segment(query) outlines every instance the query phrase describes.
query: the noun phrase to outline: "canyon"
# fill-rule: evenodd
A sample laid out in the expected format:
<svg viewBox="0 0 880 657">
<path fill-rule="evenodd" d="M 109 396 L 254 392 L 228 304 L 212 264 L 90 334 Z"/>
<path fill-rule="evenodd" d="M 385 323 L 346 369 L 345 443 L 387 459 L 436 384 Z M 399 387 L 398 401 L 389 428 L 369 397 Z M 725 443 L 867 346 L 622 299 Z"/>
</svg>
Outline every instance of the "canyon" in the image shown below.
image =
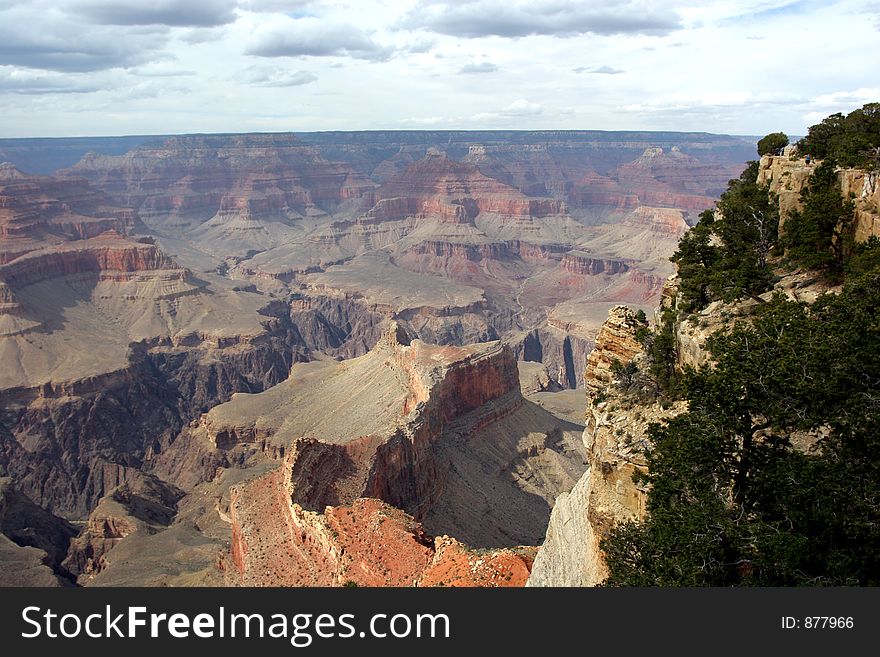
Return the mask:
<svg viewBox="0 0 880 657">
<path fill-rule="evenodd" d="M 622 303 L 649 312 L 660 298 L 678 239 L 742 167 L 754 145 L 743 139 L 708 134 L 565 132 L 379 132 L 360 133 L 276 133 L 178 136 L 126 141 L 3 140 L 0 189 L 0 470 L 11 519 L 2 529 L 4 564 L 23 564 L 1 581 L 90 585 L 523 585 L 531 573 L 553 509 L 576 494 L 592 452 L 583 444 L 585 365 L 607 350 L 600 329 L 609 310 Z"/>
</svg>

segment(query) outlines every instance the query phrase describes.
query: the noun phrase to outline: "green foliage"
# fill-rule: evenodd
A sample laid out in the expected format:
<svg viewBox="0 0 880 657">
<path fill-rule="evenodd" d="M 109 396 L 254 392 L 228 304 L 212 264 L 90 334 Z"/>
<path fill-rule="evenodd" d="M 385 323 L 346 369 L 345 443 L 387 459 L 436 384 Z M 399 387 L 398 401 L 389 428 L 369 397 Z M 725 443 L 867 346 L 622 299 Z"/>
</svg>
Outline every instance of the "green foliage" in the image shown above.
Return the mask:
<svg viewBox="0 0 880 657">
<path fill-rule="evenodd" d="M 880 266 L 880 239 L 873 235 L 869 240 L 853 246 L 852 252 L 845 264 L 845 270 L 847 275 L 856 276 L 866 273 Z"/>
<path fill-rule="evenodd" d="M 602 544 L 610 570 L 609 585 L 880 585 L 880 454 L 880 268 L 848 280 L 841 295 L 823 295 L 811 307 L 790 301 L 778 293 L 750 323 L 740 323 L 714 335 L 708 345 L 716 364 L 690 374 L 684 384 L 690 411 L 650 430 L 653 448 L 647 452 L 649 495 L 645 522 L 619 524 Z M 793 448 L 791 441 L 806 430 L 823 436 L 809 452 Z"/>
<path fill-rule="evenodd" d="M 739 178 L 729 182 L 728 188 L 717 204 L 723 218 L 716 221 L 713 211 L 704 212 L 696 226 L 684 236 L 671 260 L 677 264 L 681 283 L 680 291 L 683 311 L 690 312 L 701 309 L 714 300 L 732 301 L 743 296 L 755 296 L 771 288 L 773 274 L 768 259 L 777 242 L 778 226 L 778 202 L 766 189 L 757 184 L 758 163 L 752 161 Z"/>
<path fill-rule="evenodd" d="M 798 265 L 811 269 L 821 269 L 833 275 L 840 274 L 843 270 L 845 261 L 851 250 L 850 229 L 853 218 L 853 202 L 842 198 L 836 173 L 836 161 L 829 156 L 815 170 L 801 196 L 803 210 L 791 212 L 784 225 L 782 243 L 789 258 Z"/>
<path fill-rule="evenodd" d="M 675 313 L 667 308 L 661 316 L 661 324 L 646 345 L 649 362 L 649 373 L 657 385 L 659 396 L 666 398 L 676 397 L 678 379 L 676 370 L 677 356 L 675 336 Z"/>
<path fill-rule="evenodd" d="M 680 281 L 679 295 L 682 311 L 689 312 L 703 308 L 716 298 L 717 282 L 720 272 L 721 249 L 713 240 L 714 214 L 711 209 L 701 213 L 699 223 L 685 234 L 680 241 L 678 247 L 671 260 L 677 264 Z"/>
<path fill-rule="evenodd" d="M 871 159 L 872 150 L 880 147 L 880 103 L 869 103 L 845 116 L 839 113 L 829 116 L 819 124 L 813 126 L 808 129 L 808 135 L 798 142 L 798 150 L 804 154 L 810 154 L 818 159 L 833 158 L 843 166 L 854 167 L 876 166 L 876 161 Z"/>
<path fill-rule="evenodd" d="M 642 324 L 646 324 L 647 322 L 647 317 L 645 312 L 641 309 L 639 309 L 636 315 L 636 320 Z"/>
<path fill-rule="evenodd" d="M 767 135 L 757 142 L 757 151 L 759 156 L 761 156 L 772 153 L 783 148 L 789 144 L 789 140 L 788 136 L 781 132 L 775 132 Z"/>
</svg>

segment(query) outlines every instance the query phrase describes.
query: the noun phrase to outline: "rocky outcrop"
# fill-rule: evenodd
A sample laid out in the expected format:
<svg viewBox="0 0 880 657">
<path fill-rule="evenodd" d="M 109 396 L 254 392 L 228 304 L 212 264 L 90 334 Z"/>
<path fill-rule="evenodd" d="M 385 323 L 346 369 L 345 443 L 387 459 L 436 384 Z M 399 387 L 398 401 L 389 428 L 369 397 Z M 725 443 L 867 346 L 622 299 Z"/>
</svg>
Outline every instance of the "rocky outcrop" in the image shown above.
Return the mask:
<svg viewBox="0 0 880 657">
<path fill-rule="evenodd" d="M 0 560 L 4 567 L 0 571 L 0 586 L 17 586 L 30 585 L 57 586 L 70 584 L 70 574 L 62 564 L 68 545 L 76 530 L 71 524 L 36 505 L 15 486 L 11 478 L 3 476 L 0 481 Z"/>
<path fill-rule="evenodd" d="M 536 558 L 528 586 L 595 586 L 605 579 L 607 571 L 599 544 L 617 522 L 644 517 L 647 490 L 632 481 L 633 474 L 645 467 L 643 451 L 647 444 L 648 427 L 683 410 L 682 402 L 664 409 L 657 403 L 634 405 L 625 392 L 617 389 L 611 366 L 616 361 L 625 364 L 633 361 L 643 367 L 644 351 L 635 336 L 639 327 L 644 326 L 626 306 L 617 306 L 612 309 L 596 340 L 596 345 L 588 358 L 585 378 L 586 398 L 586 424 L 583 439 L 587 454 L 588 471 L 570 492 L 558 499 L 551 516 L 545 540 Z"/>
<path fill-rule="evenodd" d="M 611 385 L 614 379 L 611 367 L 615 361 L 624 364 L 631 362 L 645 350 L 635 337 L 637 329 L 644 325 L 637 320 L 632 310 L 626 306 L 618 305 L 610 310 L 606 321 L 597 335 L 595 346 L 587 358 L 585 385 L 589 399 L 595 398 Z"/>
<path fill-rule="evenodd" d="M 821 162 L 814 160 L 808 165 L 805 158 L 798 155 L 794 147 L 787 147 L 784 155 L 763 155 L 760 160 L 757 182 L 779 196 L 780 218 L 780 230 L 784 230 L 784 222 L 789 213 L 802 208 L 800 196 L 808 184 L 812 173 Z M 856 242 L 866 241 L 873 236 L 880 237 L 880 184 L 878 184 L 878 172 L 854 168 L 840 168 L 837 173 L 843 199 L 853 199 L 854 209 L 853 235 Z"/>
<path fill-rule="evenodd" d="M 274 473 L 234 489 L 230 508 L 232 536 L 227 583 L 249 586 L 522 586 L 527 578 L 531 562 L 531 551 L 511 549 L 475 552 L 454 539 L 445 536 L 432 539 L 411 516 L 379 500 L 360 498 L 345 506 L 328 506 L 320 514 L 290 503 L 289 491 L 291 474 L 285 463 Z"/>
<path fill-rule="evenodd" d="M 589 469 L 569 493 L 558 497 L 551 516 L 545 540 L 535 560 L 528 586 L 593 586 L 601 583 L 609 574 L 599 543 L 615 525 L 623 521 L 643 519 L 646 511 L 647 489 L 633 481 L 633 475 L 646 467 L 644 451 L 649 445 L 649 426 L 687 411 L 687 402 L 683 400 L 660 404 L 649 394 L 637 395 L 619 386 L 612 368 L 614 362 L 636 364 L 636 379 L 645 376 L 646 357 L 635 333 L 644 326 L 626 306 L 613 307 L 596 340 L 596 346 L 588 358 L 585 378 L 586 400 L 586 425 L 583 435 Z M 771 292 L 732 303 L 715 302 L 698 312 L 680 317 L 674 324 L 676 368 L 697 367 L 710 363 L 705 341 L 715 331 L 752 315 L 761 304 L 779 291 L 794 301 L 813 303 L 822 293 L 839 291 L 813 272 L 794 271 L 780 276 Z M 655 318 L 657 324 L 663 309 L 676 309 L 679 280 L 673 275 L 664 286 Z M 804 436 L 797 444 L 805 449 L 815 441 L 815 436 Z"/>
<path fill-rule="evenodd" d="M 80 534 L 73 540 L 63 563 L 64 567 L 83 584 L 101 572 L 107 565 L 106 556 L 119 542 L 136 532 L 153 533 L 170 524 L 177 511 L 177 503 L 184 493 L 150 475 L 138 474 L 116 488 L 103 498 L 90 514 L 86 525 Z"/>
<path fill-rule="evenodd" d="M 498 343 L 460 347 L 437 347 L 410 339 L 399 326 L 392 326 L 369 354 L 343 363 L 308 363 L 295 366 L 288 381 L 259 395 L 239 395 L 208 413 L 192 431 L 191 441 L 226 453 L 229 463 L 252 448 L 281 465 L 233 489 L 230 514 L 233 534 L 231 558 L 244 583 L 268 583 L 265 570 L 289 584 L 339 584 L 350 578 L 359 583 L 410 584 L 420 580 L 422 571 L 433 567 L 432 582 L 474 582 L 443 565 L 450 561 L 473 566 L 472 579 L 516 584 L 530 564 L 528 553 L 519 551 L 486 559 L 445 541 L 441 557 L 401 513 L 409 513 L 432 535 L 446 534 L 478 547 L 523 545 L 540 538 L 553 499 L 567 486 L 572 485 L 582 469 L 575 430 L 522 397 L 513 353 Z M 390 536 L 375 536 L 376 514 L 389 515 L 376 500 L 395 507 Z M 384 579 L 359 579 L 355 572 L 373 571 L 387 569 Z M 349 558 L 369 566 L 346 567 Z M 380 551 L 374 543 L 380 539 L 385 545 Z M 520 569 L 507 577 L 508 569 Z"/>
<path fill-rule="evenodd" d="M 562 388 L 557 381 L 551 377 L 549 370 L 543 363 L 518 360 L 517 363 L 522 394 L 528 396 L 538 392 L 553 391 L 557 391 Z"/>
<path fill-rule="evenodd" d="M 599 258 L 583 252 L 577 251 L 570 251 L 563 256 L 560 266 L 567 271 L 581 275 L 592 276 L 603 274 L 613 275 L 627 272 L 634 263 L 630 261 Z"/>
<path fill-rule="evenodd" d="M 854 238 L 856 242 L 868 241 L 871 237 L 880 237 L 880 172 L 860 169 L 845 169 L 838 172 L 843 198 L 852 198 L 854 203 Z"/>
</svg>

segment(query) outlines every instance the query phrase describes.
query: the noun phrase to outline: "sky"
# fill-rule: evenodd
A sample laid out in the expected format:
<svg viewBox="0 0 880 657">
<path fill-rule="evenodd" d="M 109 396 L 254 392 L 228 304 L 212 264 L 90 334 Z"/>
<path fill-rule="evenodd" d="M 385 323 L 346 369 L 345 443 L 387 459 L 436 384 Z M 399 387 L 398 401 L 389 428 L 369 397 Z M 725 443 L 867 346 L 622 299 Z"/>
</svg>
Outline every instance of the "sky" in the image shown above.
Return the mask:
<svg viewBox="0 0 880 657">
<path fill-rule="evenodd" d="M 758 136 L 780 130 L 795 136 L 834 112 L 846 113 L 880 97 L 880 0 L 683 0 L 679 1 L 451 0 L 0 0 L 0 137 L 393 129 L 568 129 L 701 131 Z"/>
</svg>

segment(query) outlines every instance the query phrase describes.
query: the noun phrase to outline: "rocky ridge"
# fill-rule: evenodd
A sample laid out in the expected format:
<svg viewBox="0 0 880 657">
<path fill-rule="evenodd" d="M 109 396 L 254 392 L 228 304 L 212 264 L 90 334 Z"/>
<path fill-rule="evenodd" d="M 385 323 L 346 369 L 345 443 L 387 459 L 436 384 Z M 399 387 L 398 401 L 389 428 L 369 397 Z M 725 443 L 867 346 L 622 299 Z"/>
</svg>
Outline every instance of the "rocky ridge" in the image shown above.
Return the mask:
<svg viewBox="0 0 880 657">
<path fill-rule="evenodd" d="M 294 367 L 289 380 L 258 395 L 235 395 L 232 400 L 211 410 L 164 454 L 172 463 L 159 464 L 164 479 L 176 480 L 189 493 L 177 506 L 185 507 L 224 480 L 219 472 L 240 472 L 244 478 L 218 495 L 225 500 L 215 513 L 224 519 L 231 535 L 228 553 L 218 544 L 221 570 L 228 583 L 255 585 L 340 585 L 350 581 L 362 585 L 521 585 L 530 570 L 534 549 L 517 546 L 534 544 L 543 531 L 554 498 L 576 480 L 583 468 L 576 428 L 523 399 L 513 353 L 499 343 L 461 347 L 437 347 L 409 339 L 398 325 L 389 327 L 372 352 L 353 360 L 304 363 Z M 110 537 L 105 529 L 107 504 L 102 501 L 88 522 L 97 528 L 79 549 L 83 583 L 99 583 L 120 577 L 113 554 L 129 554 L 137 543 L 147 550 L 165 534 L 182 531 L 176 522 L 150 537 L 111 505 L 125 530 Z M 101 562 L 87 555 L 103 550 Z"/>
</svg>

